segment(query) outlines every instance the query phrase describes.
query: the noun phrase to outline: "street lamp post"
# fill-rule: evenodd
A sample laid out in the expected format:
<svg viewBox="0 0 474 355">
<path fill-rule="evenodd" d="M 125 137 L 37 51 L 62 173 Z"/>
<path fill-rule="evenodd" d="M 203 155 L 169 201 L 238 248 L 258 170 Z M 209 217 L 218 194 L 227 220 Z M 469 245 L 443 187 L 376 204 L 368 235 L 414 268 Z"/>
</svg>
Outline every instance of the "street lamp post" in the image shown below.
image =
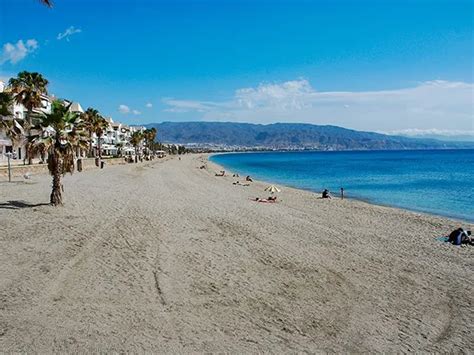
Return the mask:
<svg viewBox="0 0 474 355">
<path fill-rule="evenodd" d="M 10 160 L 13 154 L 10 152 L 9 152 L 5 154 L 7 156 L 8 166 L 8 179 L 10 183 L 11 181 L 11 165 Z"/>
</svg>

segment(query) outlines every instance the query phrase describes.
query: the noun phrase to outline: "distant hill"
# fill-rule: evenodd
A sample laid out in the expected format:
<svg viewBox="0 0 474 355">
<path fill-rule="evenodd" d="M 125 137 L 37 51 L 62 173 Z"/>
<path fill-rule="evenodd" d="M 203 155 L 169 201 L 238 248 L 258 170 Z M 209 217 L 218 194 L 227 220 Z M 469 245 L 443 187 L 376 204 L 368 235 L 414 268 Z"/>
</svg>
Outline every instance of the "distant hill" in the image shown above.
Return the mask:
<svg viewBox="0 0 474 355">
<path fill-rule="evenodd" d="M 253 148 L 257 147 L 275 149 L 307 149 L 340 150 L 389 149 L 437 149 L 460 148 L 474 148 L 474 143 L 466 142 L 446 142 L 430 139 L 418 139 L 352 130 L 330 125 L 322 125 L 279 123 L 265 125 L 244 123 L 218 122 L 165 122 L 145 125 L 149 128 L 154 127 L 158 130 L 158 140 L 164 143 L 169 143 L 204 146 L 239 147 Z"/>
</svg>

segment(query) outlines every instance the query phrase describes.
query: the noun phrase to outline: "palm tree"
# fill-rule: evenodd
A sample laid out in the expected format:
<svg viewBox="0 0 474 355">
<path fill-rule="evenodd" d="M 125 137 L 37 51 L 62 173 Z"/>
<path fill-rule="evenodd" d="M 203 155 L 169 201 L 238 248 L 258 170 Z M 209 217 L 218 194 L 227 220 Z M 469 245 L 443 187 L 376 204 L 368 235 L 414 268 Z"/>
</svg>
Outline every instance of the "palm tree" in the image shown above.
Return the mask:
<svg viewBox="0 0 474 355">
<path fill-rule="evenodd" d="M 101 146 L 101 139 L 104 133 L 107 129 L 109 124 L 105 118 L 104 118 L 99 114 L 95 116 L 93 116 L 92 125 L 93 131 L 96 135 L 97 137 L 98 151 L 99 162 L 100 161 L 102 157 Z"/>
<path fill-rule="evenodd" d="M 42 95 L 47 95 L 47 89 L 48 81 L 40 74 L 36 72 L 31 72 L 23 71 L 18 74 L 16 78 L 11 78 L 8 85 L 10 90 L 14 94 L 14 98 L 17 103 L 22 105 L 27 109 L 26 120 L 24 126 L 27 130 L 27 135 L 28 143 L 27 150 L 28 164 L 32 165 L 32 155 L 28 148 L 31 137 L 31 129 L 33 126 L 33 110 L 42 106 Z"/>
<path fill-rule="evenodd" d="M 93 157 L 93 141 L 92 137 L 95 130 L 94 123 L 98 121 L 100 116 L 99 112 L 96 109 L 89 107 L 85 112 L 81 114 L 81 119 L 83 120 L 85 129 L 86 129 L 89 135 L 89 157 Z"/>
<path fill-rule="evenodd" d="M 137 132 L 133 132 L 131 137 L 130 142 L 135 149 L 135 162 L 138 162 L 138 148 L 141 142 L 144 138 L 144 136 L 143 132 L 139 131 L 135 131 Z"/>
<path fill-rule="evenodd" d="M 40 130 L 40 134 L 32 139 L 32 143 L 36 150 L 48 153 L 48 170 L 53 177 L 52 190 L 50 197 L 50 204 L 56 206 L 62 204 L 62 193 L 63 189 L 60 178 L 68 172 L 72 174 L 74 169 L 75 146 L 87 146 L 87 141 L 83 132 L 82 122 L 79 115 L 73 112 L 69 112 L 69 106 L 65 106 L 59 101 L 54 101 L 52 105 L 52 109 L 50 114 L 46 114 L 41 117 L 39 124 L 36 128 Z"/>
<path fill-rule="evenodd" d="M 155 140 L 157 132 L 156 128 L 152 128 L 150 129 L 146 129 L 143 133 L 143 138 L 145 139 L 145 143 L 147 148 L 147 154 L 151 154 L 150 153 L 149 151 L 153 149 L 153 144 Z"/>
<path fill-rule="evenodd" d="M 13 107 L 14 101 L 12 94 L 9 92 L 0 92 L 0 127 L 12 141 L 18 141 L 23 133 L 23 129 L 14 117 L 11 108 Z"/>
</svg>

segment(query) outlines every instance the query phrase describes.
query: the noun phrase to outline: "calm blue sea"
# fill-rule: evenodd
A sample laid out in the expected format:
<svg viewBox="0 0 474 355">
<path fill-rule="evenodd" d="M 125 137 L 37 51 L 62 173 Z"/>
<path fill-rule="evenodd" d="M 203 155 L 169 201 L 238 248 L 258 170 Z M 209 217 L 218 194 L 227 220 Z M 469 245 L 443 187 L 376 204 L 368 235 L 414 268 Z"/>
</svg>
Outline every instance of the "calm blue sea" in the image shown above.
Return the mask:
<svg viewBox="0 0 474 355">
<path fill-rule="evenodd" d="M 212 156 L 211 160 L 241 175 L 250 175 L 258 179 L 318 192 L 325 188 L 338 195 L 342 186 L 346 196 L 380 204 L 398 207 L 471 221 L 474 221 L 474 150 L 427 150 L 423 151 L 362 151 L 340 152 L 285 152 L 220 154 Z"/>
</svg>

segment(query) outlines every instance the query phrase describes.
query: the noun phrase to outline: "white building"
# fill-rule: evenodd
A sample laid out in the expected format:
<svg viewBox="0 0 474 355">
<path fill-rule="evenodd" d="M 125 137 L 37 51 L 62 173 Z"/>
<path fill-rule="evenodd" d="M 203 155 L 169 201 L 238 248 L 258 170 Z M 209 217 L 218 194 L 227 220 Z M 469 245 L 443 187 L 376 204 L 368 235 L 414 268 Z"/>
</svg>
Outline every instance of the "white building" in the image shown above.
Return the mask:
<svg viewBox="0 0 474 355">
<path fill-rule="evenodd" d="M 119 122 L 114 122 L 112 118 L 108 117 L 106 120 L 108 124 L 100 140 L 101 150 L 102 156 L 118 156 L 135 155 L 135 148 L 130 143 L 131 135 L 136 131 L 143 131 L 145 127 L 138 126 L 130 127 Z M 95 151 L 98 149 L 98 136 L 94 133 L 92 137 L 93 141 L 92 145 Z"/>
<path fill-rule="evenodd" d="M 61 100 L 64 106 L 69 106 L 69 112 L 80 114 L 84 113 L 84 111 L 80 103 L 72 101 L 65 99 L 63 99 Z M 52 102 L 54 99 L 55 98 L 52 98 Z"/>
<path fill-rule="evenodd" d="M 118 122 L 114 122 L 112 118 L 106 118 L 108 125 L 100 139 L 100 143 L 102 156 L 134 156 L 136 153 L 135 148 L 129 143 L 134 132 L 144 132 L 146 128 L 142 126 L 129 126 Z M 0 130 L 0 164 L 5 164 L 7 159 L 5 153 L 12 153 L 14 162 L 20 163 L 25 157 L 25 148 L 27 131 L 26 133 L 22 127 L 27 115 L 27 111 L 24 106 L 14 103 L 10 110 L 14 116 L 6 119 L 15 119 L 19 124 L 17 127 L 22 134 L 22 138 L 17 141 L 12 141 L 7 135 L 5 131 Z M 51 105 L 55 98 L 42 95 L 42 106 L 32 111 L 37 114 L 51 112 Z M 81 114 L 85 112 L 82 107 L 78 102 L 67 100 L 62 100 L 65 105 L 69 105 L 69 111 Z M 93 151 L 96 152 L 99 144 L 97 134 L 92 134 L 92 143 Z M 6 89 L 6 84 L 0 81 L 0 93 Z M 142 141 L 137 151 L 142 152 L 144 148 Z M 80 150 L 77 154 L 81 154 Z"/>
</svg>

